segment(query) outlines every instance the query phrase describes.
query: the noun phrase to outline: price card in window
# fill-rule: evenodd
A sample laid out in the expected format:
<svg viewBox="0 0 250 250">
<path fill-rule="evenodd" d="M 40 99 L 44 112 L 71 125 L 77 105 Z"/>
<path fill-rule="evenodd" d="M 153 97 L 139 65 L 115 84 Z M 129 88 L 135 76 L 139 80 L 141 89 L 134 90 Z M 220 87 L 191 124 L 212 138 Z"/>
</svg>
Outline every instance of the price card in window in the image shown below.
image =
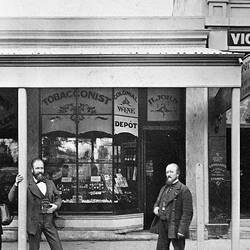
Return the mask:
<svg viewBox="0 0 250 250">
<path fill-rule="evenodd" d="M 91 182 L 100 182 L 101 180 L 101 176 L 91 176 Z"/>
<path fill-rule="evenodd" d="M 72 177 L 62 177 L 61 182 L 72 182 Z"/>
</svg>

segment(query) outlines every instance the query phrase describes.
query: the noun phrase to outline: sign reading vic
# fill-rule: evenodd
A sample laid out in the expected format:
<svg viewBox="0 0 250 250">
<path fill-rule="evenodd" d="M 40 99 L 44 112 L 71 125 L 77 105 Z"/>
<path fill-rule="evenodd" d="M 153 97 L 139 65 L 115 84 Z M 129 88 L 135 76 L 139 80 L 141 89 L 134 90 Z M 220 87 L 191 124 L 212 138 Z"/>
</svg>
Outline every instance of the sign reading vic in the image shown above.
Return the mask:
<svg viewBox="0 0 250 250">
<path fill-rule="evenodd" d="M 250 31 L 230 31 L 229 29 L 228 34 L 228 46 L 250 46 Z"/>
</svg>

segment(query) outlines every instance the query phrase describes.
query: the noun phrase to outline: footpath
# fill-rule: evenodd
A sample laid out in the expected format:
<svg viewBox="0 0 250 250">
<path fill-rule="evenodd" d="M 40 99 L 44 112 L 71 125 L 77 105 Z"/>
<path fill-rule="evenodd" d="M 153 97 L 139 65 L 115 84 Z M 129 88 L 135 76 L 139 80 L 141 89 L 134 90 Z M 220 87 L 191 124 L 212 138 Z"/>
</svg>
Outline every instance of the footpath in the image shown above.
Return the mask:
<svg viewBox="0 0 250 250">
<path fill-rule="evenodd" d="M 63 249 L 66 250 L 156 250 L 156 240 L 147 240 L 149 241 L 141 240 L 132 241 L 63 241 Z M 231 250 L 231 241 L 227 239 L 220 239 L 216 240 L 206 240 L 204 246 L 199 249 L 197 247 L 197 241 L 187 240 L 186 243 L 186 250 L 197 250 L 195 249 L 202 250 Z M 4 242 L 3 245 L 2 250 L 17 250 L 17 242 Z M 241 239 L 240 244 L 238 250 L 250 250 L 250 240 L 246 239 Z M 40 250 L 50 250 L 48 243 L 42 240 Z"/>
<path fill-rule="evenodd" d="M 66 250 L 156 250 L 157 236 L 146 231 L 142 231 L 140 232 L 134 232 L 122 234 L 117 235 L 112 237 L 98 237 L 98 235 L 93 232 L 92 237 L 90 234 L 87 240 L 73 240 L 67 241 L 62 239 L 63 249 Z M 221 238 L 219 239 L 213 239 L 205 240 L 202 245 L 198 246 L 198 242 L 195 240 L 186 239 L 186 250 L 231 250 L 231 239 L 225 239 Z M 16 241 L 12 242 L 3 242 L 2 250 L 18 250 L 18 245 Z M 250 238 L 248 239 L 241 239 L 239 248 L 236 250 L 250 250 Z M 42 240 L 40 250 L 51 250 L 46 240 Z M 171 250 L 174 248 L 170 248 Z"/>
</svg>

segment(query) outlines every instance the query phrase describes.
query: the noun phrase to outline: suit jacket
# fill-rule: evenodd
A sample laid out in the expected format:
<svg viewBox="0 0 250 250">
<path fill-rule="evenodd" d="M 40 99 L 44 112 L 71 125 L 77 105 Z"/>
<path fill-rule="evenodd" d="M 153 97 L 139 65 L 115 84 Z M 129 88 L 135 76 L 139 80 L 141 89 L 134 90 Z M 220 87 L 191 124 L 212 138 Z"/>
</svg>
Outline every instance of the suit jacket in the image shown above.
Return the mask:
<svg viewBox="0 0 250 250">
<path fill-rule="evenodd" d="M 1 182 L 0 184 L 0 204 L 5 203 L 8 205 L 9 205 L 8 202 L 7 194 L 4 188 L 4 186 Z M 2 233 L 3 235 L 2 225 L 1 212 L 0 215 L 0 237 L 1 235 Z"/>
<path fill-rule="evenodd" d="M 41 210 L 41 204 L 42 200 L 44 197 L 40 190 L 34 181 L 33 177 L 31 177 L 28 183 L 27 192 L 27 232 L 34 235 L 36 232 L 38 228 L 40 218 Z M 62 201 L 60 197 L 59 191 L 56 188 L 54 182 L 50 180 L 46 180 L 47 192 L 50 203 L 53 203 L 57 205 L 58 209 L 60 208 Z M 9 196 L 9 197 L 10 202 L 13 198 L 16 191 L 16 188 L 14 184 L 12 188 L 10 191 Z"/>
<path fill-rule="evenodd" d="M 167 224 L 168 230 L 168 238 L 177 238 L 177 234 L 178 232 L 182 234 L 187 238 L 189 237 L 189 227 L 192 219 L 193 213 L 192 196 L 190 190 L 185 185 L 178 181 L 166 195 L 164 205 L 164 212 L 165 210 L 164 216 Z M 162 204 L 161 200 L 163 196 L 163 193 L 166 191 L 167 187 L 165 184 L 161 189 L 157 199 L 153 207 L 158 207 Z"/>
</svg>

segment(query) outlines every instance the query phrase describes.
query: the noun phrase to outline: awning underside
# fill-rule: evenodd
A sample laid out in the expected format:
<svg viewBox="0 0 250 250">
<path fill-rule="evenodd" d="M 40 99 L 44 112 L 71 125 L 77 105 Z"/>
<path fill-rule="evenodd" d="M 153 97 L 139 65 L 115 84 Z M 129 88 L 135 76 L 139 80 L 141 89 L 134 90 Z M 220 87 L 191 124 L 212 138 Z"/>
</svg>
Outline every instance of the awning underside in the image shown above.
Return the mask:
<svg viewBox="0 0 250 250">
<path fill-rule="evenodd" d="M 125 87 L 240 87 L 241 83 L 241 73 L 239 59 L 243 56 L 241 54 L 226 52 L 205 48 L 144 48 L 140 49 L 131 47 L 127 48 L 96 48 L 44 48 L 0 49 L 0 87 L 69 87 L 118 87 L 116 86 Z"/>
</svg>

